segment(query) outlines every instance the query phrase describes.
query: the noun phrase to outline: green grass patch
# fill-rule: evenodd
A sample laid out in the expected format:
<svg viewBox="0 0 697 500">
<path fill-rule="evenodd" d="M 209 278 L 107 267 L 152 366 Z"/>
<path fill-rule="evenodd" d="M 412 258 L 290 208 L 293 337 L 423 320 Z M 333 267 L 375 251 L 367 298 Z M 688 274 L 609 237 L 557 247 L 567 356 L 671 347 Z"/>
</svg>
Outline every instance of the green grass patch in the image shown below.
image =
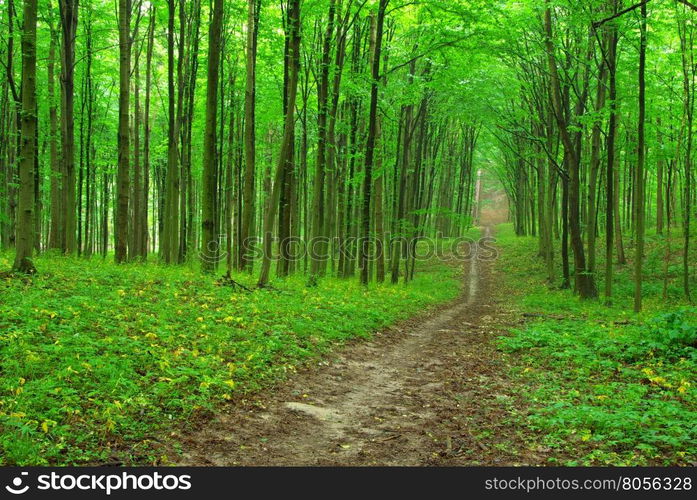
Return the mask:
<svg viewBox="0 0 697 500">
<path fill-rule="evenodd" d="M 264 387 L 295 371 L 297 366 L 326 352 L 332 346 L 354 337 L 368 337 L 374 330 L 456 297 L 460 288 L 455 268 L 437 260 L 419 264 L 415 280 L 409 284 L 360 286 L 356 280 L 322 279 L 316 287 L 306 288 L 307 277 L 297 276 L 273 282 L 280 291 L 265 290 L 239 294 L 192 269 L 151 264 L 115 265 L 98 257 L 88 260 L 43 256 L 35 260 L 40 273 L 30 279 L 7 278 L 0 281 L 0 465 L 28 465 L 101 463 L 114 460 L 127 464 L 167 462 L 157 454 L 156 441 L 164 430 L 190 421 L 239 394 Z M 10 255 L 0 255 L 0 268 L 10 268 Z M 234 276 L 235 280 L 250 283 L 249 275 Z"/>
<path fill-rule="evenodd" d="M 680 303 L 679 299 L 668 303 L 662 299 L 662 272 L 654 268 L 663 262 L 655 254 L 663 251 L 658 244 L 647 246 L 646 311 L 638 315 L 630 312 L 633 289 L 629 267 L 618 266 L 615 287 L 614 305 L 609 307 L 598 301 L 581 301 L 568 290 L 560 290 L 544 282 L 545 271 L 542 260 L 536 257 L 537 241 L 532 238 L 515 238 L 509 225 L 499 227 L 498 237 L 501 250 L 500 268 L 509 278 L 510 298 L 517 309 L 540 317 L 500 339 L 501 349 L 512 354 L 515 361 L 513 372 L 522 384 L 531 414 L 524 425 L 539 434 L 541 442 L 552 450 L 553 461 L 561 461 L 568 465 L 603 465 L 689 464 L 697 459 L 697 309 Z M 675 283 L 669 286 L 669 297 L 679 297 Z"/>
</svg>

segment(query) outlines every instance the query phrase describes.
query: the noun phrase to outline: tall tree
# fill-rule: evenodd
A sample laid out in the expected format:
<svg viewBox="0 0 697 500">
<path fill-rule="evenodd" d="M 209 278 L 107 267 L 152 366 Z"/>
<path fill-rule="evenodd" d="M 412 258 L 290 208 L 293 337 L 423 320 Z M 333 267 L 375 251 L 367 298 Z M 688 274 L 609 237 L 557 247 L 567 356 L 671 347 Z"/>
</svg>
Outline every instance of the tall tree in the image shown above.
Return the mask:
<svg viewBox="0 0 697 500">
<path fill-rule="evenodd" d="M 544 13 L 545 47 L 547 57 L 549 74 L 551 99 L 553 112 L 564 147 L 565 163 L 568 169 L 569 187 L 568 200 L 569 220 L 569 229 L 574 257 L 576 288 L 582 298 L 592 298 L 597 296 L 597 291 L 593 274 L 588 271 L 586 264 L 585 253 L 581 235 L 579 207 L 580 196 L 579 191 L 580 148 L 578 144 L 579 140 L 574 141 L 569 131 L 565 116 L 560 80 L 555 53 L 552 19 L 552 11 L 549 0 L 546 0 Z M 582 111 L 585 98 L 580 95 L 576 111 Z"/>
<path fill-rule="evenodd" d="M 251 252 L 251 240 L 254 223 L 255 202 L 256 134 L 255 122 L 256 92 L 256 74 L 257 42 L 259 19 L 261 4 L 261 0 L 248 0 L 246 55 L 245 119 L 244 136 L 245 168 L 243 198 L 243 212 L 238 247 L 240 268 L 251 271 L 253 264 L 253 256 Z"/>
<path fill-rule="evenodd" d="M 62 172 L 58 154 L 58 108 L 55 95 L 55 74 L 56 52 L 58 44 L 59 33 L 54 24 L 53 17 L 53 4 L 49 1 L 47 18 L 50 34 L 50 42 L 47 66 L 48 80 L 47 88 L 49 105 L 49 143 L 51 172 L 50 181 L 50 215 L 49 248 L 56 249 L 63 249 L 62 239 L 64 235 L 62 220 L 64 213 L 62 206 Z"/>
<path fill-rule="evenodd" d="M 293 151 L 295 112 L 300 56 L 300 0 L 289 0 L 287 7 L 286 29 L 288 30 L 288 42 L 286 46 L 285 64 L 289 67 L 287 69 L 286 90 L 284 94 L 286 98 L 285 109 L 284 132 L 270 201 L 268 209 L 265 215 L 263 232 L 264 246 L 262 265 L 261 271 L 257 286 L 262 289 L 268 283 L 272 257 L 272 236 L 274 222 L 279 204 L 281 191 L 283 187 L 283 177 L 289 163 L 292 163 Z"/>
<path fill-rule="evenodd" d="M 609 24 L 609 40 L 607 52 L 605 57 L 609 76 L 609 86 L 608 95 L 610 104 L 606 145 L 607 154 L 606 173 L 606 218 L 605 229 L 606 235 L 605 258 L 605 283 L 604 298 L 607 303 L 611 302 L 613 278 L 613 251 L 615 235 L 615 207 L 618 195 L 615 186 L 616 181 L 615 174 L 615 146 L 617 122 L 617 58 L 618 32 L 615 24 Z M 610 0 L 612 15 L 616 15 L 619 9 L 619 0 Z"/>
<path fill-rule="evenodd" d="M 178 260 L 179 252 L 179 188 L 180 178 L 178 148 L 178 129 L 179 121 L 176 116 L 175 73 L 174 49 L 175 43 L 175 21 L 176 5 L 175 0 L 168 0 L 168 21 L 167 44 L 168 63 L 167 67 L 168 95 L 168 142 L 167 167 L 165 179 L 165 200 L 163 222 L 163 229 L 160 248 L 162 260 L 166 263 L 173 263 Z M 180 50 L 179 64 L 183 63 Z"/>
<path fill-rule="evenodd" d="M 215 270 L 217 264 L 215 258 L 218 243 L 215 228 L 215 194 L 217 189 L 216 176 L 216 127 L 219 68 L 221 56 L 221 40 L 223 16 L 223 0 L 213 0 L 212 18 L 209 27 L 209 41 L 207 79 L 206 115 L 203 158 L 202 201 L 201 267 L 204 272 L 211 272 Z"/>
<path fill-rule="evenodd" d="M 131 44 L 130 39 L 130 0 L 119 0 L 118 7 L 119 42 L 119 108 L 118 131 L 118 165 L 116 195 L 116 214 L 114 227 L 115 239 L 115 259 L 117 263 L 124 263 L 127 258 L 129 197 L 130 156 L 129 143 L 130 63 Z"/>
<path fill-rule="evenodd" d="M 21 125 L 21 156 L 19 170 L 20 189 L 18 204 L 18 217 L 15 260 L 12 268 L 18 272 L 31 274 L 36 271 L 32 258 L 34 242 L 34 208 L 35 204 L 34 177 L 35 158 L 37 154 L 36 141 L 37 128 L 36 83 L 36 56 L 37 0 L 25 0 L 23 9 L 22 52 L 22 77 L 21 90 L 22 94 Z"/>
<path fill-rule="evenodd" d="M 637 166 L 636 170 L 635 191 L 636 223 L 636 241 L 634 269 L 635 288 L 634 297 L 634 312 L 640 312 L 642 305 L 642 274 L 644 258 L 644 224 L 645 218 L 644 195 L 644 167 L 646 146 L 645 142 L 646 86 L 645 76 L 647 36 L 647 7 L 644 3 L 640 9 L 641 16 L 640 27 L 639 68 L 638 85 L 639 89 L 638 120 Z"/>
<path fill-rule="evenodd" d="M 372 173 L 378 124 L 377 120 L 378 92 L 380 81 L 380 65 L 385 13 L 389 0 L 379 0 L 377 15 L 374 28 L 371 27 L 371 35 L 373 50 L 371 56 L 371 84 L 368 131 L 364 171 L 362 215 L 361 220 L 361 246 L 359 256 L 359 264 L 361 269 L 360 280 L 362 284 L 367 285 L 369 281 L 369 271 L 368 258 L 371 251 L 371 209 Z"/>
<path fill-rule="evenodd" d="M 318 138 L 317 145 L 317 155 L 313 187 L 312 215 L 313 219 L 312 230 L 312 241 L 310 245 L 311 273 L 313 277 L 324 273 L 326 262 L 325 254 L 327 246 L 323 240 L 326 236 L 325 225 L 325 175 L 327 150 L 327 129 L 329 90 L 329 77 L 331 57 L 331 43 L 334 31 L 334 22 L 336 7 L 336 0 L 329 0 L 328 14 L 326 26 L 322 44 L 322 52 L 319 70 L 319 77 L 317 93 L 318 102 L 317 121 Z"/>
<path fill-rule="evenodd" d="M 68 254 L 74 254 L 77 249 L 76 237 L 77 225 L 76 184 L 74 152 L 75 147 L 74 120 L 74 81 L 75 59 L 75 43 L 78 20 L 78 0 L 59 0 L 62 33 L 61 88 L 61 103 L 62 169 L 65 176 L 63 183 L 63 227 L 64 233 L 63 242 L 63 251 Z"/>
<path fill-rule="evenodd" d="M 143 168 L 144 172 L 143 185 L 143 209 L 141 215 L 140 227 L 142 232 L 141 239 L 141 247 L 138 254 L 144 259 L 147 258 L 148 250 L 148 199 L 150 187 L 150 140 L 151 135 L 150 116 L 151 83 L 152 73 L 152 64 L 156 10 L 155 4 L 151 4 L 150 9 L 150 16 L 148 32 L 148 43 L 146 53 L 145 97 L 144 110 L 144 132 L 143 155 Z"/>
</svg>

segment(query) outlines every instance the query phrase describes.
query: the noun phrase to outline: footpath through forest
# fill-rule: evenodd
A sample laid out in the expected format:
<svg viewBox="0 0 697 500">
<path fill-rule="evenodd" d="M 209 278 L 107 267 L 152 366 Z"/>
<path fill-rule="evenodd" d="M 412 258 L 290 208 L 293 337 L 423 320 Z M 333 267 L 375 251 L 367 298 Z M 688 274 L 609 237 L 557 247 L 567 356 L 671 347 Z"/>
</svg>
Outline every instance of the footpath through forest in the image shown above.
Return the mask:
<svg viewBox="0 0 697 500">
<path fill-rule="evenodd" d="M 506 322 L 507 311 L 502 307 L 495 262 L 470 258 L 463 266 L 463 292 L 458 300 L 429 315 L 406 321 L 377 333 L 371 341 L 355 341 L 338 350 L 328 360 L 306 369 L 276 388 L 233 403 L 194 433 L 184 437 L 180 465 L 510 465 L 541 464 L 546 461 L 539 450 L 531 450 L 515 422 L 520 409 L 518 392 L 507 377 L 503 358 L 493 343 L 500 332 L 496 326 Z M 482 211 L 481 221 L 486 236 L 492 233 L 494 225 L 505 220 L 505 208 L 491 204 Z"/>
</svg>

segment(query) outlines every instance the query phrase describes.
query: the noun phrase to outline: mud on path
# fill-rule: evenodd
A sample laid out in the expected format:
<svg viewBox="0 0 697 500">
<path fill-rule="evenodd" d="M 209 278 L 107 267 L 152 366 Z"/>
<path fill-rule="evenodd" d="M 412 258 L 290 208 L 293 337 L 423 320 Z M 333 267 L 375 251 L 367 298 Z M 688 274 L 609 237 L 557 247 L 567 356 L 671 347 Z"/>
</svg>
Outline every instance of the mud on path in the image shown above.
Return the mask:
<svg viewBox="0 0 697 500">
<path fill-rule="evenodd" d="M 410 320 L 377 333 L 370 341 L 353 342 L 336 351 L 331 359 L 302 371 L 280 386 L 249 399 L 235 402 L 196 432 L 183 438 L 180 465 L 519 465 L 544 463 L 544 458 L 538 450 L 533 450 L 516 424 L 524 417 L 516 388 L 506 376 L 505 358 L 496 350 L 493 340 L 502 333 L 493 326 L 505 320 L 495 263 L 473 259 L 464 265 L 463 294 L 456 302 L 425 317 Z M 486 223 L 496 218 L 496 214 L 482 214 Z"/>
</svg>

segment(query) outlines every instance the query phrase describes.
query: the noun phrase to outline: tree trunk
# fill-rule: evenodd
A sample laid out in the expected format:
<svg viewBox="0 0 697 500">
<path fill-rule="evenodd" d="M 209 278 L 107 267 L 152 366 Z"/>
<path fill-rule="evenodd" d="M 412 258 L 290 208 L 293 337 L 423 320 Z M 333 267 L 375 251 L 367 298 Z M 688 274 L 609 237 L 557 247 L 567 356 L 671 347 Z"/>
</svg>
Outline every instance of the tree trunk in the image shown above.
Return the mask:
<svg viewBox="0 0 697 500">
<path fill-rule="evenodd" d="M 367 285 L 369 281 L 369 273 L 368 258 L 370 253 L 371 239 L 370 225 L 371 215 L 372 170 L 373 166 L 375 145 L 377 133 L 377 115 L 378 93 L 380 78 L 380 64 L 382 40 L 385 12 L 389 0 L 379 0 L 377 20 L 371 20 L 371 44 L 373 48 L 371 56 L 371 92 L 369 112 L 369 119 L 363 182 L 363 191 L 361 245 L 359 255 L 359 263 L 361 271 L 360 280 L 363 285 Z"/>
<path fill-rule="evenodd" d="M 245 135 L 244 139 L 245 159 L 244 191 L 243 196 L 244 203 L 239 246 L 240 257 L 239 261 L 241 269 L 246 269 L 251 272 L 253 265 L 253 257 L 251 245 L 251 241 L 254 224 L 255 204 L 255 169 L 256 165 L 255 116 L 256 90 L 256 74 L 257 40 L 260 5 L 260 0 L 248 0 L 247 39 L 246 71 L 245 106 Z"/>
<path fill-rule="evenodd" d="M 63 185 L 64 209 L 63 221 L 65 234 L 63 244 L 63 251 L 68 255 L 76 252 L 76 231 L 77 227 L 76 214 L 77 210 L 75 189 L 74 136 L 74 77 L 75 55 L 75 42 L 78 18 L 78 0 L 59 0 L 62 32 L 62 71 L 61 76 L 62 102 L 61 117 L 62 129 L 62 153 L 63 171 L 65 176 Z"/>
<path fill-rule="evenodd" d="M 217 91 L 219 72 L 223 11 L 223 0 L 214 0 L 212 16 L 212 20 L 209 26 L 209 43 L 207 77 L 206 115 L 203 158 L 202 199 L 201 265 L 203 272 L 213 272 L 216 267 L 217 243 L 215 229 L 215 194 L 217 189 L 216 180 L 216 141 Z"/>
<path fill-rule="evenodd" d="M 326 267 L 326 244 L 323 240 L 326 236 L 325 215 L 325 178 L 327 139 L 328 99 L 329 95 L 329 77 L 331 50 L 331 43 L 333 35 L 336 0 L 329 0 L 329 8 L 325 34 L 323 39 L 322 54 L 320 64 L 320 76 L 317 89 L 318 101 L 317 130 L 318 135 L 317 144 L 317 156 L 313 188 L 312 211 L 313 218 L 312 231 L 312 240 L 310 244 L 311 273 L 313 277 L 323 274 Z"/>
<path fill-rule="evenodd" d="M 115 263 L 124 263 L 127 258 L 127 236 L 129 201 L 129 129 L 130 73 L 130 0 L 119 0 L 118 9 L 119 31 L 119 106 L 118 139 L 117 201 L 116 218 L 114 226 L 115 240 Z"/>
<path fill-rule="evenodd" d="M 50 40 L 48 66 L 48 88 L 50 136 L 49 140 L 51 175 L 50 190 L 50 212 L 51 218 L 50 223 L 49 248 L 54 249 L 63 249 L 62 239 L 64 234 L 62 220 L 63 213 L 62 204 L 62 185 L 63 181 L 58 153 L 58 118 L 55 91 L 55 71 L 56 49 L 58 38 L 58 33 L 50 20 Z"/>
<path fill-rule="evenodd" d="M 176 115 L 175 77 L 174 79 L 175 63 L 174 58 L 175 0 L 168 0 L 168 7 L 168 85 L 168 143 L 167 166 L 165 182 L 164 210 L 162 240 L 160 246 L 163 261 L 169 264 L 178 261 L 179 251 L 178 247 L 179 239 L 179 179 L 178 146 L 178 123 Z"/>
<path fill-rule="evenodd" d="M 661 128 L 661 120 L 658 116 L 656 120 L 657 136 L 657 140 L 659 155 L 656 161 L 657 170 L 656 175 L 657 184 L 656 193 L 656 235 L 663 235 L 664 217 L 664 200 L 663 196 L 664 182 L 664 171 L 665 159 L 662 152 L 663 148 L 663 134 Z"/>
<path fill-rule="evenodd" d="M 639 105 L 637 158 L 635 201 L 636 211 L 636 240 L 634 270 L 635 287 L 634 296 L 634 312 L 640 312 L 642 305 L 642 273 L 644 246 L 644 222 L 645 218 L 644 195 L 644 177 L 645 145 L 645 93 L 646 87 L 645 80 L 646 50 L 647 40 L 646 27 L 647 9 L 645 3 L 641 7 L 640 38 L 639 63 Z"/>
<path fill-rule="evenodd" d="M 32 274 L 37 272 L 32 261 L 34 230 L 34 206 L 35 202 L 34 179 L 35 158 L 37 153 L 36 146 L 37 123 L 36 104 L 36 52 L 37 0 L 25 0 L 23 9 L 22 56 L 22 78 L 21 91 L 22 97 L 21 142 L 19 174 L 20 183 L 18 205 L 18 217 L 16 243 L 16 251 L 13 270 L 21 273 Z"/>
<path fill-rule="evenodd" d="M 585 253 L 581 233 L 579 206 L 580 198 L 579 187 L 580 149 L 575 146 L 572 140 L 563 116 L 562 101 L 559 78 L 554 52 L 551 10 L 549 0 L 545 0 L 546 7 L 544 15 L 544 23 L 546 35 L 545 44 L 550 75 L 552 106 L 564 147 L 568 177 L 568 199 L 569 229 L 574 256 L 576 288 L 582 298 L 592 298 L 597 296 L 597 292 L 594 277 L 588 270 L 586 266 Z"/>
<path fill-rule="evenodd" d="M 150 11 L 150 18 L 148 32 L 148 43 L 146 55 L 145 97 L 144 110 L 143 172 L 143 197 L 142 201 L 143 207 L 141 215 L 140 227 L 141 233 L 141 248 L 139 253 L 144 261 L 147 257 L 148 251 L 148 201 L 150 186 L 150 135 L 151 131 L 150 122 L 150 108 L 152 65 L 152 60 L 156 11 L 155 5 L 151 4 Z"/>
<path fill-rule="evenodd" d="M 288 52 L 286 58 L 286 63 L 289 67 L 288 72 L 286 96 L 286 114 L 284 124 L 284 133 L 273 185 L 267 211 L 265 215 L 263 232 L 264 244 L 263 258 L 261 271 L 257 286 L 261 289 L 268 284 L 271 262 L 273 224 L 275 220 L 281 192 L 283 188 L 283 177 L 288 165 L 293 163 L 293 152 L 295 113 L 300 56 L 300 0 L 290 0 L 288 8 L 286 25 L 289 32 L 288 39 Z"/>
</svg>

